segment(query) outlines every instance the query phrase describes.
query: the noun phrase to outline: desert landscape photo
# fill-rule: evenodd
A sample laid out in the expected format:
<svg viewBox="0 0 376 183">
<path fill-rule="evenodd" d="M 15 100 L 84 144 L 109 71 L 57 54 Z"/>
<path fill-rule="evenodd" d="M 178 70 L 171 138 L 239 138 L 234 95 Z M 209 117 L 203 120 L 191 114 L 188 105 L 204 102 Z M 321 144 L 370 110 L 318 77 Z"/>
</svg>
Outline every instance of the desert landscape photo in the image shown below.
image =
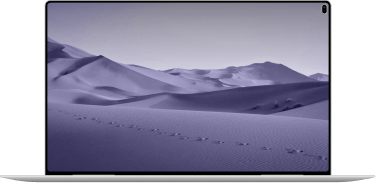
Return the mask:
<svg viewBox="0 0 376 183">
<path fill-rule="evenodd" d="M 264 16 L 266 22 L 277 21 L 272 25 L 266 25 L 257 17 L 248 14 L 252 4 L 242 5 L 203 3 L 196 4 L 172 3 L 163 4 L 141 3 L 86 3 L 49 3 L 48 8 L 48 33 L 46 38 L 47 92 L 47 170 L 54 172 L 74 171 L 81 172 L 135 172 L 139 171 L 154 172 L 175 171 L 179 172 L 220 171 L 286 172 L 290 171 L 301 172 L 329 171 L 329 64 L 324 25 L 314 30 L 311 24 L 301 24 L 283 32 L 278 22 L 283 20 L 287 25 L 295 21 L 306 22 L 307 17 L 299 17 L 280 11 L 280 17 Z M 266 12 L 257 12 L 260 7 L 256 7 L 254 14 L 274 12 L 272 5 L 264 4 Z M 280 8 L 290 12 L 290 6 Z M 313 33 L 322 35 L 318 37 L 312 37 Z M 241 22 L 238 17 L 245 17 Z M 88 11 L 82 12 L 83 7 Z"/>
</svg>

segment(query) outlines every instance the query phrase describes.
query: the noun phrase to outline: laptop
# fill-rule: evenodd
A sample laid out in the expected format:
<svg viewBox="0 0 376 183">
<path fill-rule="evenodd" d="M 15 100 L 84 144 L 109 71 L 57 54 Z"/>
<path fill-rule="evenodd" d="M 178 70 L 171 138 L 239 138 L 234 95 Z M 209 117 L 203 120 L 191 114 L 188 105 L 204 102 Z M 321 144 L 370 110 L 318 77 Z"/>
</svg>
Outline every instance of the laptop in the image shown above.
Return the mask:
<svg viewBox="0 0 376 183">
<path fill-rule="evenodd" d="M 168 182 L 195 181 L 298 182 L 329 182 L 352 181 L 370 178 L 374 176 L 331 176 L 330 127 L 330 3 L 325 1 L 309 2 L 108 2 L 67 2 L 51 1 L 46 4 L 46 176 L 2 176 L 10 179 L 28 181 L 65 181 L 84 182 L 139 181 L 164 181 Z"/>
</svg>

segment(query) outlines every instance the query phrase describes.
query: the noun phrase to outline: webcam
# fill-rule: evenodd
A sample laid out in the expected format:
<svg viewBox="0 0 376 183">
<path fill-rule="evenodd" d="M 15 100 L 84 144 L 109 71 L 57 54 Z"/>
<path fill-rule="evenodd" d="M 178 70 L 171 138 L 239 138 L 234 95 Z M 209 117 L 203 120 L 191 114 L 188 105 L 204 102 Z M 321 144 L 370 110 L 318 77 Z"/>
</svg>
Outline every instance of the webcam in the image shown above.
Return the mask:
<svg viewBox="0 0 376 183">
<path fill-rule="evenodd" d="M 327 9 L 326 11 L 326 5 L 323 5 L 322 8 L 322 12 L 325 13 L 326 13 Z"/>
</svg>

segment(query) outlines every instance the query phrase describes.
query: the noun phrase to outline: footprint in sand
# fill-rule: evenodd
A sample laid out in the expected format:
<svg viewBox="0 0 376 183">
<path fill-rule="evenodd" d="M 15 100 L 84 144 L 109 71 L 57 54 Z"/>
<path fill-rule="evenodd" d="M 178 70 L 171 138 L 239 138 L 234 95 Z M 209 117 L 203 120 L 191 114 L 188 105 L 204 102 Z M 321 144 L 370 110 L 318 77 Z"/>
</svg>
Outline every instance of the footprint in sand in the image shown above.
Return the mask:
<svg viewBox="0 0 376 183">
<path fill-rule="evenodd" d="M 271 150 L 271 148 L 269 147 L 263 147 L 260 149 L 265 150 Z"/>
<path fill-rule="evenodd" d="M 158 134 L 163 135 L 167 133 L 168 132 L 161 132 Z"/>
<path fill-rule="evenodd" d="M 199 137 L 198 136 L 197 141 L 204 141 L 210 139 L 208 138 L 203 137 Z"/>
<path fill-rule="evenodd" d="M 73 116 L 78 118 L 87 119 L 82 116 L 78 115 L 77 116 Z"/>
<path fill-rule="evenodd" d="M 131 125 L 127 128 L 137 128 L 139 126 L 135 125 Z"/>
<path fill-rule="evenodd" d="M 93 117 L 92 116 L 91 120 L 95 121 L 100 119 L 98 118 Z"/>
<path fill-rule="evenodd" d="M 238 142 L 236 143 L 241 146 L 245 146 L 250 145 L 250 143 Z"/>
<path fill-rule="evenodd" d="M 142 131 L 140 130 L 144 130 L 144 128 L 138 128 L 137 130 Z"/>
<path fill-rule="evenodd" d="M 187 136 L 180 136 L 180 139 L 183 140 L 189 139 L 189 137 Z"/>
<path fill-rule="evenodd" d="M 109 122 L 111 123 L 107 123 L 110 124 L 116 124 L 116 122 Z"/>
<path fill-rule="evenodd" d="M 304 154 L 304 156 L 308 156 L 313 158 L 317 160 L 324 160 L 324 161 L 329 159 L 323 156 L 319 156 L 315 155 Z"/>
<path fill-rule="evenodd" d="M 150 131 L 159 131 L 159 129 L 153 129 Z"/>
<path fill-rule="evenodd" d="M 225 142 L 221 141 L 213 141 L 214 144 L 223 144 Z"/>
<path fill-rule="evenodd" d="M 329 159 L 323 156 L 317 156 L 315 157 L 319 160 L 327 160 Z"/>
<path fill-rule="evenodd" d="M 115 127 L 122 127 L 126 125 L 124 125 L 120 124 Z"/>
<path fill-rule="evenodd" d="M 304 152 L 303 150 L 299 150 L 298 148 L 298 150 L 290 149 L 286 149 L 288 153 L 292 154 L 296 154 Z"/>
<path fill-rule="evenodd" d="M 81 118 L 76 118 L 76 120 L 84 120 L 86 118 L 79 117 Z"/>
<path fill-rule="evenodd" d="M 179 133 L 174 133 L 169 136 L 177 136 L 181 134 Z"/>
</svg>

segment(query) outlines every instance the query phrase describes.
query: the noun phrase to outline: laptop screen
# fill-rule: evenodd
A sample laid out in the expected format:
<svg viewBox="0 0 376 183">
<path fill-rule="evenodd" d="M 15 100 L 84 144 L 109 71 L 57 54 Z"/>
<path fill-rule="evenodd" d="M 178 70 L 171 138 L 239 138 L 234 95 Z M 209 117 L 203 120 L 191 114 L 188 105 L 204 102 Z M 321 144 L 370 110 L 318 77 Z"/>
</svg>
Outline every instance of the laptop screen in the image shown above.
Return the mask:
<svg viewBox="0 0 376 183">
<path fill-rule="evenodd" d="M 180 3 L 120 2 L 116 3 L 92 2 L 81 3 L 65 2 L 49 2 L 46 6 L 46 86 L 47 100 L 46 143 L 46 174 L 250 174 L 330 174 L 330 86 L 329 82 L 330 60 L 330 27 L 329 4 L 325 2 L 267 3 L 252 2 Z"/>
</svg>

